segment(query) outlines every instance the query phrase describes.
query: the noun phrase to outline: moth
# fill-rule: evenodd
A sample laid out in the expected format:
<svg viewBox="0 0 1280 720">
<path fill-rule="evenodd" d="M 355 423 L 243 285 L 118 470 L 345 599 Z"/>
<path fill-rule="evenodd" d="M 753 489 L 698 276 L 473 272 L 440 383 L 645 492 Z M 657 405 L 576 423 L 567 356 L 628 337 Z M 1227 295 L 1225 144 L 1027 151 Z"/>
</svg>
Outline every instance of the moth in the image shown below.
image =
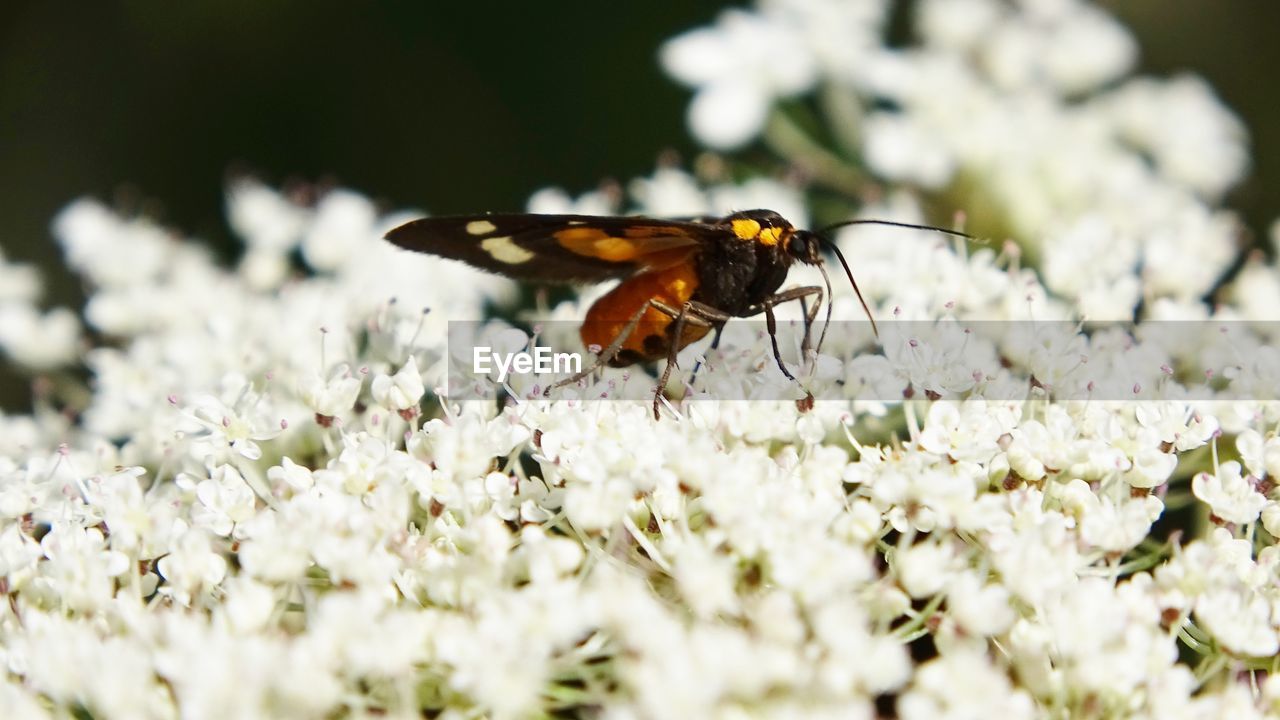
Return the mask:
<svg viewBox="0 0 1280 720">
<path fill-rule="evenodd" d="M 404 249 L 438 255 L 519 280 L 541 283 L 597 283 L 615 279 L 622 281 L 590 307 L 579 331 L 585 347 L 601 347 L 596 364 L 546 390 L 580 381 L 602 365 L 622 367 L 665 359 L 666 364 L 654 395 L 653 412 L 658 419 L 661 395 L 682 349 L 714 332 L 713 348 L 727 320 L 764 315 L 775 361 L 786 378 L 796 381 L 780 357 L 775 307 L 787 302 L 801 301 L 805 321 L 802 351 L 810 350 L 810 330 L 825 299 L 829 320 L 831 291 L 822 251 L 828 247 L 839 260 L 875 331 L 875 322 L 844 256 L 826 234 L 835 228 L 857 224 L 876 224 L 935 231 L 968 237 L 965 233 L 936 227 L 878 220 L 851 220 L 815 232 L 797 228 L 775 211 L 759 209 L 732 213 L 724 217 L 670 220 L 636 216 L 497 214 L 431 217 L 408 222 L 390 231 L 385 239 Z M 781 289 L 791 267 L 798 263 L 819 268 L 825 284 Z"/>
</svg>

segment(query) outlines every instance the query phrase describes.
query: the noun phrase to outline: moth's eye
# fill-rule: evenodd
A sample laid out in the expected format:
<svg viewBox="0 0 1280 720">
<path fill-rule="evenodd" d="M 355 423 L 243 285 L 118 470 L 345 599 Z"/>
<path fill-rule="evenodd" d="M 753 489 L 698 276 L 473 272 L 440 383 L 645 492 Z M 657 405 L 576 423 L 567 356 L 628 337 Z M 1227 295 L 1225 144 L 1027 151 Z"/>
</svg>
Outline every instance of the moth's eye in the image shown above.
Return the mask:
<svg viewBox="0 0 1280 720">
<path fill-rule="evenodd" d="M 797 257 L 805 257 L 807 249 L 807 244 L 800 234 L 796 233 L 791 236 L 788 241 L 787 248 L 788 254 Z"/>
</svg>

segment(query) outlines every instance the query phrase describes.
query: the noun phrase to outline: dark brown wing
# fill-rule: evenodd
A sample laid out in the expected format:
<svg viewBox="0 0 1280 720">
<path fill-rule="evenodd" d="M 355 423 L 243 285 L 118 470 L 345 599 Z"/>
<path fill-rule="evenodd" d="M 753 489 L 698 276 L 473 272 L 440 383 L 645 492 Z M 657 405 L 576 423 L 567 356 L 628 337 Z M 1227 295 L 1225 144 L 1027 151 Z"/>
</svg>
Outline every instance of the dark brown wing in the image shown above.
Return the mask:
<svg viewBox="0 0 1280 720">
<path fill-rule="evenodd" d="M 385 238 L 402 248 L 466 262 L 470 265 L 518 279 L 540 282 L 595 282 L 628 276 L 642 269 L 658 267 L 685 259 L 700 246 L 728 232 L 724 227 L 702 222 L 660 220 L 642 217 L 620 217 L 573 215 L 491 214 L 424 218 L 396 227 Z"/>
</svg>

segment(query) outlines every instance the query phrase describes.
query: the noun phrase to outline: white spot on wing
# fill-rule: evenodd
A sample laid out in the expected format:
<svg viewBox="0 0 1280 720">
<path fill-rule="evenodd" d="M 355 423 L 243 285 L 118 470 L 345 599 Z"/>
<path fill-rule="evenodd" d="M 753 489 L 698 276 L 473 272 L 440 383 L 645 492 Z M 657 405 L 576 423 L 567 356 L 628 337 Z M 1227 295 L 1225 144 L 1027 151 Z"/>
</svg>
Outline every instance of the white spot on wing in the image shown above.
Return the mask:
<svg viewBox="0 0 1280 720">
<path fill-rule="evenodd" d="M 481 243 L 481 248 L 497 261 L 508 264 L 519 264 L 529 261 L 534 257 L 534 253 L 513 243 L 509 235 L 484 239 Z"/>
<path fill-rule="evenodd" d="M 466 226 L 466 232 L 472 235 L 482 235 L 490 233 L 496 230 L 496 226 L 492 223 L 486 220 L 478 220 L 469 222 Z"/>
</svg>

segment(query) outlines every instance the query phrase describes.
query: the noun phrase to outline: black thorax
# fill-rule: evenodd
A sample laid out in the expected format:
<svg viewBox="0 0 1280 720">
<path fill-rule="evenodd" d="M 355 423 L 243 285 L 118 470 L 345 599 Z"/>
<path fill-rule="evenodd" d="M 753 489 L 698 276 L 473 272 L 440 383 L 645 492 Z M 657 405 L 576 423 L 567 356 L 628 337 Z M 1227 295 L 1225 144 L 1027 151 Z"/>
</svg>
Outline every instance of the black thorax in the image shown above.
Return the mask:
<svg viewBox="0 0 1280 720">
<path fill-rule="evenodd" d="M 698 259 L 699 284 L 693 299 L 731 315 L 740 315 L 748 308 L 775 293 L 785 280 L 791 259 L 778 246 L 726 237 L 704 247 Z"/>
</svg>

